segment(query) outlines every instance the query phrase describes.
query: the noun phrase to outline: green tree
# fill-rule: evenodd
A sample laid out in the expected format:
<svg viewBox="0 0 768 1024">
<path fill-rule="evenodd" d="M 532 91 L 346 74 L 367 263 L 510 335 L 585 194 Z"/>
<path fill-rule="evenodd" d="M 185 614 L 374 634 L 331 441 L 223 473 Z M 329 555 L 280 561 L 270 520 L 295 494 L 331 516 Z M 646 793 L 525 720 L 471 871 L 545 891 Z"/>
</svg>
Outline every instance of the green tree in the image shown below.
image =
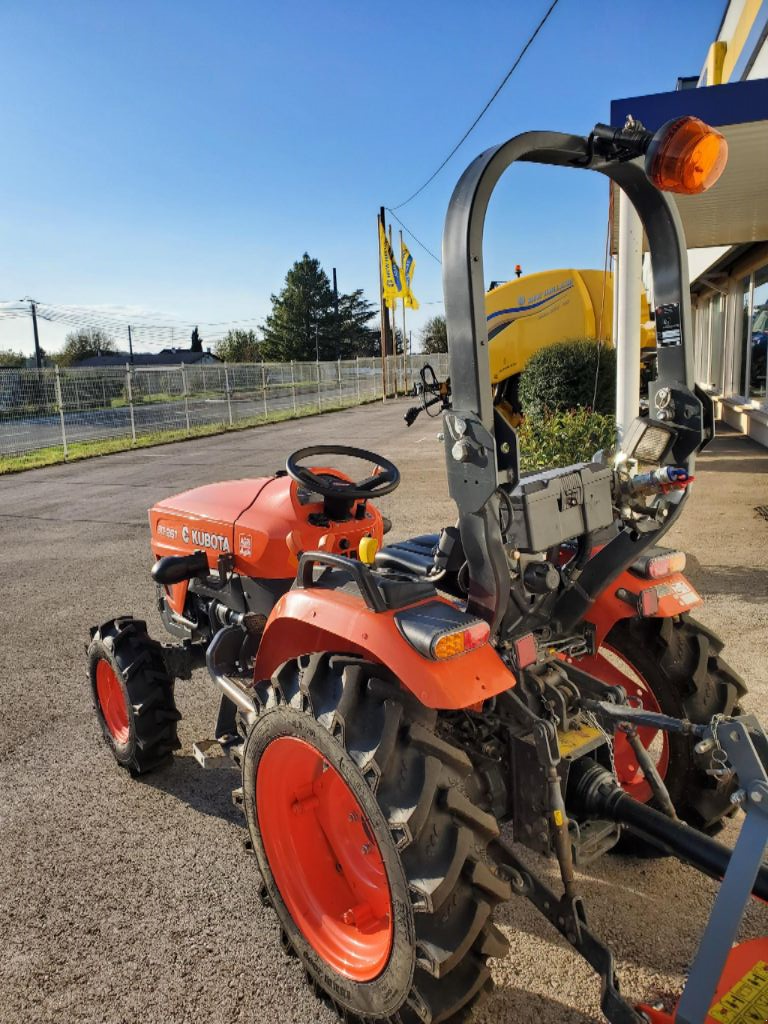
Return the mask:
<svg viewBox="0 0 768 1024">
<path fill-rule="evenodd" d="M 84 359 L 101 354 L 115 354 L 118 350 L 112 338 L 103 330 L 92 328 L 83 328 L 67 334 L 63 349 L 54 356 L 56 362 L 63 366 L 70 366 Z"/>
<path fill-rule="evenodd" d="M 446 321 L 444 315 L 436 315 L 428 320 L 421 331 L 421 338 L 422 352 L 426 354 L 431 354 L 444 353 L 448 351 Z"/>
<path fill-rule="evenodd" d="M 215 353 L 222 361 L 234 363 L 251 363 L 261 360 L 260 345 L 255 330 L 231 330 L 220 340 L 215 344 Z"/>
<path fill-rule="evenodd" d="M 263 327 L 262 351 L 264 360 L 273 361 L 299 360 L 304 361 L 350 358 L 371 353 L 376 343 L 375 332 L 368 326 L 374 315 L 373 305 L 365 299 L 361 290 L 339 295 L 337 319 L 332 288 L 328 277 L 318 261 L 306 254 L 288 270 L 284 286 L 278 295 L 271 295 L 272 310 Z"/>
<path fill-rule="evenodd" d="M 26 357 L 20 352 L 12 350 L 0 350 L 0 366 L 5 367 L 23 367 L 26 363 Z"/>
<path fill-rule="evenodd" d="M 334 332 L 338 337 L 338 354 L 343 360 L 361 356 L 372 356 L 378 354 L 380 347 L 379 331 L 371 327 L 371 322 L 376 314 L 374 304 L 364 297 L 362 289 L 356 289 L 354 292 L 339 295 L 339 321 L 338 326 L 334 323 Z"/>
</svg>

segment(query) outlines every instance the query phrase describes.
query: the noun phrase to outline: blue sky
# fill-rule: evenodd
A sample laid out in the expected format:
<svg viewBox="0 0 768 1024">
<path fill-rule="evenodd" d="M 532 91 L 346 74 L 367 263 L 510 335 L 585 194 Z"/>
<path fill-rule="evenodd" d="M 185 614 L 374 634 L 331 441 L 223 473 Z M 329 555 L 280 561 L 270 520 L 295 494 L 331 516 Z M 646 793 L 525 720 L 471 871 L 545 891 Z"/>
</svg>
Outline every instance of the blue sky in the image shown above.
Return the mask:
<svg viewBox="0 0 768 1024">
<path fill-rule="evenodd" d="M 491 94 L 548 4 L 541 2 L 435 0 L 407 5 L 189 0 L 114 2 L 4 0 L 0 7 L 3 155 L 0 161 L 0 301 L 31 295 L 45 303 L 157 310 L 181 321 L 207 323 L 263 317 L 288 268 L 305 250 L 338 271 L 341 290 L 362 287 L 374 301 L 378 290 L 375 218 L 379 206 L 399 204 L 434 170 Z M 610 99 L 673 89 L 678 75 L 698 74 L 723 12 L 724 0 L 643 0 L 563 0 L 487 116 L 436 181 L 398 215 L 438 255 L 444 215 L 453 185 L 470 158 L 493 143 L 533 127 L 586 133 L 596 120 L 608 120 Z M 485 252 L 486 278 L 508 278 L 519 261 L 526 272 L 558 266 L 602 266 L 608 186 L 601 177 L 527 166 L 512 170 L 502 182 L 490 209 Z M 414 288 L 423 308 L 409 319 L 414 330 L 442 306 L 440 267 L 413 242 L 417 265 Z M 0 346 L 32 350 L 30 321 L 0 319 Z M 55 350 L 64 338 L 59 326 L 41 323 L 42 345 Z M 211 339 L 220 328 L 201 331 Z"/>
</svg>

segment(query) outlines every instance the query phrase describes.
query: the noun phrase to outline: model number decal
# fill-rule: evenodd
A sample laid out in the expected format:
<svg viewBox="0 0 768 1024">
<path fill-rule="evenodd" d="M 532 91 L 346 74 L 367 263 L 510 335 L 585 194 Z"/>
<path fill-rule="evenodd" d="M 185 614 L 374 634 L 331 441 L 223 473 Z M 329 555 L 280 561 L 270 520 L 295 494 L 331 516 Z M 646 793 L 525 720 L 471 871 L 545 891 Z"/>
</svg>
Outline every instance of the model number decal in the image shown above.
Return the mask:
<svg viewBox="0 0 768 1024">
<path fill-rule="evenodd" d="M 223 552 L 230 552 L 230 543 L 226 536 L 196 529 L 190 529 L 187 525 L 183 525 L 181 532 L 184 543 Z"/>
</svg>

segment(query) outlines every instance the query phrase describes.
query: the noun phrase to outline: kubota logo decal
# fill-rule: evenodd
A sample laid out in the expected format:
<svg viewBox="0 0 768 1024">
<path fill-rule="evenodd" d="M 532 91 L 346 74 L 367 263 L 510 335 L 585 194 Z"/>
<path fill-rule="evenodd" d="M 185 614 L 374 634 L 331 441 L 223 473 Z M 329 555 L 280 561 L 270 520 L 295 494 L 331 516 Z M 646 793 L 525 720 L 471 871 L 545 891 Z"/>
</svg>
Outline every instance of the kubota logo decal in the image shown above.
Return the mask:
<svg viewBox="0 0 768 1024">
<path fill-rule="evenodd" d="M 186 525 L 182 525 L 182 538 L 185 544 L 191 543 L 196 546 L 223 552 L 230 552 L 230 547 L 229 541 L 226 536 L 196 529 L 191 529 Z"/>
</svg>

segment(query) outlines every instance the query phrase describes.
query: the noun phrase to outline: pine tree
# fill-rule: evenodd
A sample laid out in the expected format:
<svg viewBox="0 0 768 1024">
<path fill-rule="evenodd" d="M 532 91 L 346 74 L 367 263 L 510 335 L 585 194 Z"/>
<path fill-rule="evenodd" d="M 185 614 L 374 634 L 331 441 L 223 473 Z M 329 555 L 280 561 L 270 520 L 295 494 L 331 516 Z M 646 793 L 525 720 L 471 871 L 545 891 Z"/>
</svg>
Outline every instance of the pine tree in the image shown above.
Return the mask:
<svg viewBox="0 0 768 1024">
<path fill-rule="evenodd" d="M 317 260 L 305 253 L 288 271 L 283 289 L 278 295 L 271 295 L 272 313 L 267 317 L 263 330 L 262 352 L 264 360 L 277 361 L 312 361 L 319 355 L 319 359 L 334 358 L 336 353 L 329 355 L 333 310 L 333 295 L 328 277 Z"/>
<path fill-rule="evenodd" d="M 267 361 L 296 361 L 332 360 L 365 355 L 373 351 L 374 342 L 373 333 L 368 325 L 374 314 L 372 304 L 365 299 L 361 290 L 339 295 L 339 311 L 336 317 L 333 293 L 329 279 L 319 262 L 306 253 L 288 271 L 284 286 L 278 295 L 271 295 L 272 310 L 263 327 L 262 356 Z"/>
</svg>

